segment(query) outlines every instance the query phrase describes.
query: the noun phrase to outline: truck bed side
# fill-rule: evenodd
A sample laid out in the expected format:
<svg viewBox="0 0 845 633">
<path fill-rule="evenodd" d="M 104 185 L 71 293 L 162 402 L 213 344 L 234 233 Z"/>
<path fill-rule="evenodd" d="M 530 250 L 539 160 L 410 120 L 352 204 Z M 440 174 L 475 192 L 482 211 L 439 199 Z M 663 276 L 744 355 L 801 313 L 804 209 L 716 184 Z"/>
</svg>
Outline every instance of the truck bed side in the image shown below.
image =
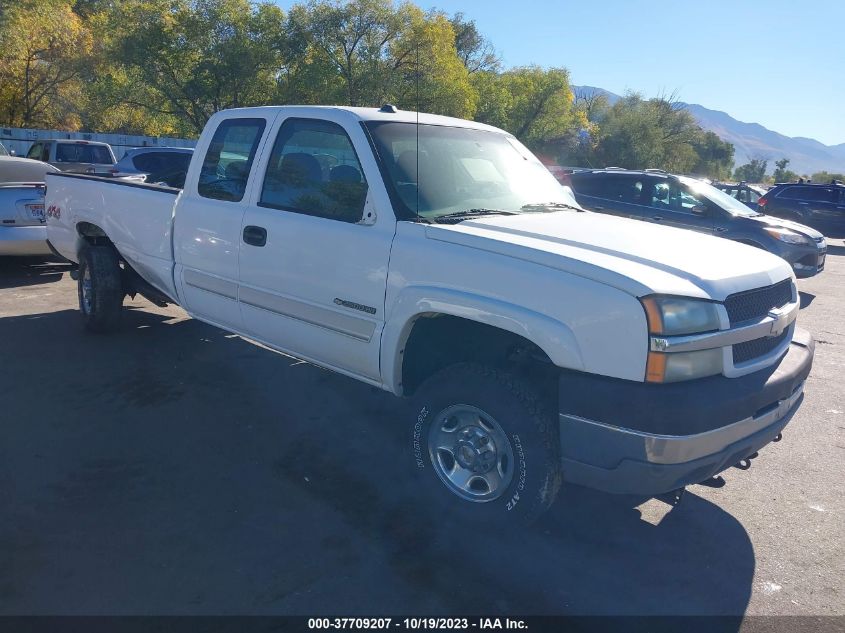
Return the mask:
<svg viewBox="0 0 845 633">
<path fill-rule="evenodd" d="M 48 239 L 60 254 L 72 261 L 78 261 L 78 253 L 85 240 L 82 234 L 101 231 L 114 245 L 122 257 L 150 284 L 173 299 L 177 296 L 172 277 L 173 257 L 171 238 L 172 234 L 174 205 L 181 191 L 166 187 L 91 176 L 57 173 L 47 175 L 46 215 Z"/>
</svg>

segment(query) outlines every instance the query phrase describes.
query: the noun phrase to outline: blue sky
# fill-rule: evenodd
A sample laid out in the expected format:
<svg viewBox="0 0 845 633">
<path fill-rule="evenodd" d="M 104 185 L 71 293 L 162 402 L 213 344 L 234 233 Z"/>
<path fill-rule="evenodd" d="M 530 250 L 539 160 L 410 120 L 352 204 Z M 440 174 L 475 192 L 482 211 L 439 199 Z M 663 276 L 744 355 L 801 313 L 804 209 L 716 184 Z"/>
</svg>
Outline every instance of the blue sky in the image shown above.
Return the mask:
<svg viewBox="0 0 845 633">
<path fill-rule="evenodd" d="M 536 0 L 416 0 L 420 7 L 441 9 L 451 14 L 459 10 L 475 21 L 482 33 L 490 39 L 508 67 L 532 64 L 567 67 L 573 84 L 598 86 L 619 94 L 631 89 L 647 96 L 674 92 L 684 101 L 723 111 L 742 121 L 756 122 L 785 135 L 812 137 L 826 144 L 845 143 L 845 0 L 813 0 L 805 4 L 780 0 L 710 0 L 706 2 L 655 0 L 540 1 Z M 295 2 L 278 0 L 278 4 L 286 9 Z"/>
</svg>

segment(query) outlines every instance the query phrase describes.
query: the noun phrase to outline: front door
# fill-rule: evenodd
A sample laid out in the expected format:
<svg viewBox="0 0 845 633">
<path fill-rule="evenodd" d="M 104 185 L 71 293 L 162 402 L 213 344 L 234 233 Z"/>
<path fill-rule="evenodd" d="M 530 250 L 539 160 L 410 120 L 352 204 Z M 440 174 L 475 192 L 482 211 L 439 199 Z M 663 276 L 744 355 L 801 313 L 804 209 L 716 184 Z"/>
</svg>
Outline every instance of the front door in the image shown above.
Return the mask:
<svg viewBox="0 0 845 633">
<path fill-rule="evenodd" d="M 664 178 L 649 178 L 646 184 L 648 188 L 645 201 L 650 207 L 646 212 L 645 219 L 658 224 L 693 230 L 705 233 L 712 234 L 714 229 L 714 218 L 710 203 L 703 197 L 696 194 L 684 185 L 672 179 Z"/>
<path fill-rule="evenodd" d="M 261 181 L 254 189 L 254 203 L 248 206 L 242 220 L 240 254 L 240 302 L 246 334 L 273 347 L 336 370 L 375 381 L 379 379 L 379 348 L 384 319 L 384 301 L 389 255 L 396 224 L 392 213 L 377 214 L 371 182 L 380 182 L 377 167 L 360 126 L 343 127 L 338 121 L 289 117 L 278 122 L 274 143 Z"/>
</svg>

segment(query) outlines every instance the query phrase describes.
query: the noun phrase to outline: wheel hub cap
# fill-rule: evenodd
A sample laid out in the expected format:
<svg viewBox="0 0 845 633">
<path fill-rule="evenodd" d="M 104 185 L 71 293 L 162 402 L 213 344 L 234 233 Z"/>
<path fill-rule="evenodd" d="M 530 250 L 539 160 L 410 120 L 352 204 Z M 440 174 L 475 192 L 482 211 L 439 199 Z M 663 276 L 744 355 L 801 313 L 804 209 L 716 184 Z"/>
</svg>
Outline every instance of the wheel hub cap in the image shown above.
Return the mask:
<svg viewBox="0 0 845 633">
<path fill-rule="evenodd" d="M 466 500 L 477 502 L 491 501 L 502 495 L 513 479 L 514 459 L 510 441 L 497 421 L 480 409 L 469 405 L 455 405 L 445 409 L 436 416 L 429 431 L 429 454 L 436 474 L 451 492 Z"/>
<path fill-rule="evenodd" d="M 453 450 L 456 461 L 464 468 L 476 473 L 487 473 L 496 465 L 496 447 L 491 444 L 489 434 L 479 427 L 470 425 L 462 430 Z"/>
</svg>

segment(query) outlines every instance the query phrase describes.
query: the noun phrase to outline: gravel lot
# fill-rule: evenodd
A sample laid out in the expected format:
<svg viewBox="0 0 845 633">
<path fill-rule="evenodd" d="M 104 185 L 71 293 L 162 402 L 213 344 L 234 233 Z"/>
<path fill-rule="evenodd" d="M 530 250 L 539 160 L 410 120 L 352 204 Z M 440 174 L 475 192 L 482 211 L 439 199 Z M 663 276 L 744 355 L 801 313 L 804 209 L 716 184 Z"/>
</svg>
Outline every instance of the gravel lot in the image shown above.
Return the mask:
<svg viewBox="0 0 845 633">
<path fill-rule="evenodd" d="M 692 486 L 679 507 L 569 490 L 540 523 L 523 534 L 467 533 L 421 520 L 428 508 L 418 506 L 406 475 L 404 405 L 385 393 L 275 353 L 189 318 L 178 308 L 158 309 L 140 298 L 129 302 L 123 331 L 103 338 L 82 333 L 76 309 L 76 287 L 63 264 L 15 260 L 0 261 L 0 614 L 574 614 L 845 614 L 845 242 L 833 240 L 825 273 L 799 283 L 803 307 L 799 323 L 818 340 L 816 361 L 803 406 L 787 428 L 782 442 L 766 447 L 748 472 L 731 469 L 721 490 Z"/>
</svg>

